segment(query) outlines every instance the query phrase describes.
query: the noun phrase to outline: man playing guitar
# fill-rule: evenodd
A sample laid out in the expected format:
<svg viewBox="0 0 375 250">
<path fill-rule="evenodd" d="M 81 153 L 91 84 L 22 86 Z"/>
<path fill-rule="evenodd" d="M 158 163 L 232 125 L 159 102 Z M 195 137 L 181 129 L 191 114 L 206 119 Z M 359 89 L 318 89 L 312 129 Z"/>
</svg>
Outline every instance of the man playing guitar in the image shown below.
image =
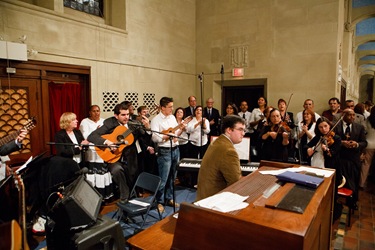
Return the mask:
<svg viewBox="0 0 375 250">
<path fill-rule="evenodd" d="M 9 142 L 1 146 L 0 149 L 1 162 L 0 169 L 0 181 L 4 179 L 6 176 L 7 169 L 6 168 L 5 160 L 3 160 L 3 156 L 6 156 L 11 153 L 18 150 L 22 147 L 22 142 L 23 140 L 26 136 L 28 132 L 28 130 L 26 129 L 21 129 L 16 139 Z"/>
<path fill-rule="evenodd" d="M 129 106 L 124 103 L 120 103 L 115 106 L 114 112 L 114 116 L 109 118 L 104 121 L 103 125 L 94 131 L 88 136 L 88 140 L 96 145 L 108 146 L 97 149 L 97 153 L 102 157 L 104 161 L 108 163 L 107 166 L 113 177 L 114 182 L 118 185 L 120 193 L 120 203 L 124 204 L 128 201 L 130 188 L 136 177 L 138 167 L 137 162 L 137 149 L 135 141 L 138 134 L 142 133 L 138 127 L 128 124 L 129 118 Z M 149 121 L 147 117 L 142 120 L 144 127 L 149 128 Z"/>
</svg>

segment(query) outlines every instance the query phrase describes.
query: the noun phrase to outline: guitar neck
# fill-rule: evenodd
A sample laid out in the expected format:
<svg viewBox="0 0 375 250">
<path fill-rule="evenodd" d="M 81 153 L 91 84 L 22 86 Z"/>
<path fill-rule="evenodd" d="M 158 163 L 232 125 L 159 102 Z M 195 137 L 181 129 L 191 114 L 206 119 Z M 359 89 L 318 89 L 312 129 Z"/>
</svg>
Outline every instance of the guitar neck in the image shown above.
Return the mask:
<svg viewBox="0 0 375 250">
<path fill-rule="evenodd" d="M 16 174 L 17 173 L 13 173 L 13 177 L 15 178 L 17 187 L 18 187 L 19 193 L 19 224 L 21 225 L 22 231 L 22 242 L 23 250 L 28 250 L 30 249 L 28 245 L 27 239 L 26 220 L 26 214 L 25 195 L 25 190 L 23 181 L 21 176 Z"/>
<path fill-rule="evenodd" d="M 20 133 L 20 131 L 15 131 L 17 132 L 13 132 L 6 136 L 0 139 L 0 146 L 2 146 L 11 141 L 15 140 L 18 136 Z"/>
</svg>

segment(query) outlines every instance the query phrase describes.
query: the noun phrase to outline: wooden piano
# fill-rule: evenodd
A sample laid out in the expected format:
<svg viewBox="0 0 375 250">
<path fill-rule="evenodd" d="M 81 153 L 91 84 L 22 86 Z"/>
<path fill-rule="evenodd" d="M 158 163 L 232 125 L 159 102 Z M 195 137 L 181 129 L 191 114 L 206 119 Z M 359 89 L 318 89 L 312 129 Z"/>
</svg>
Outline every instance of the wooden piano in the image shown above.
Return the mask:
<svg viewBox="0 0 375 250">
<path fill-rule="evenodd" d="M 262 193 L 275 183 L 276 177 L 269 175 L 261 175 L 258 170 L 244 178 L 222 191 L 228 191 L 242 195 L 246 195 L 250 197 L 246 200 L 250 205 L 244 209 L 229 213 L 223 213 L 199 207 L 192 204 L 182 203 L 178 215 L 178 219 L 170 216 L 159 222 L 128 240 L 131 249 L 254 249 L 330 249 L 332 214 L 333 209 L 334 175 L 324 179 L 323 183 L 319 186 L 302 214 L 284 210 L 270 208 L 264 205 L 268 200 L 262 200 Z M 273 169 L 295 166 L 290 164 L 267 162 L 260 162 L 260 170 Z M 283 187 L 273 193 L 270 198 L 279 195 Z"/>
</svg>

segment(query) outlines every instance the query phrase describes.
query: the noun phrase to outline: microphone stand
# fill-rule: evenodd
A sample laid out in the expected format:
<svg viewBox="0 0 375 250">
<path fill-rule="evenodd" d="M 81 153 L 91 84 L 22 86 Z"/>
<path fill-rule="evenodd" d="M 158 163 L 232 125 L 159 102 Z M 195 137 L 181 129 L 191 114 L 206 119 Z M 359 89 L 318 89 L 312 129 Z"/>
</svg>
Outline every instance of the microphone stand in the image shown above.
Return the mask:
<svg viewBox="0 0 375 250">
<path fill-rule="evenodd" d="M 199 155 L 198 159 L 202 159 L 202 154 L 203 148 L 202 150 L 203 133 L 204 133 L 203 128 L 203 97 L 203 73 L 204 75 L 203 71 L 202 73 L 198 75 L 198 77 L 200 81 L 201 98 L 202 114 L 202 120 L 200 132 L 200 138 Z"/>
<path fill-rule="evenodd" d="M 301 138 L 299 136 L 300 134 L 299 129 L 299 125 L 297 124 L 296 128 L 296 132 L 297 138 L 298 146 L 299 162 L 301 166 L 302 164 L 303 161 L 304 163 L 302 156 L 301 142 Z"/>
<path fill-rule="evenodd" d="M 172 149 L 173 141 L 174 138 L 180 139 L 188 141 L 192 141 L 191 140 L 174 135 L 153 130 L 149 129 L 146 129 L 146 131 L 151 131 L 152 133 L 156 133 L 161 135 L 165 135 L 169 136 L 170 146 L 170 154 L 171 160 L 170 171 L 169 171 L 166 185 L 170 180 L 172 183 L 172 198 L 174 203 L 173 206 L 173 210 L 174 214 L 176 211 L 176 207 L 175 190 L 175 180 L 174 182 L 175 175 L 177 171 L 177 165 L 175 170 L 174 168 L 173 170 L 173 162 L 172 157 L 173 159 L 173 153 Z M 164 192 L 166 191 L 165 189 Z"/>
</svg>

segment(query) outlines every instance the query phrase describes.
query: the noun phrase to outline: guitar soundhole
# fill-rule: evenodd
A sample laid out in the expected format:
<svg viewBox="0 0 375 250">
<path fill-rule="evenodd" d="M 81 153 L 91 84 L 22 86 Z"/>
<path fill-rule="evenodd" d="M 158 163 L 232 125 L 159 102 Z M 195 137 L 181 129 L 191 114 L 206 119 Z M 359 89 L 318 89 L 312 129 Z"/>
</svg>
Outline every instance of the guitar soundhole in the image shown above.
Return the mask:
<svg viewBox="0 0 375 250">
<path fill-rule="evenodd" d="M 117 136 L 117 140 L 119 143 L 123 143 L 125 138 L 124 137 L 123 135 L 119 135 Z"/>
</svg>

